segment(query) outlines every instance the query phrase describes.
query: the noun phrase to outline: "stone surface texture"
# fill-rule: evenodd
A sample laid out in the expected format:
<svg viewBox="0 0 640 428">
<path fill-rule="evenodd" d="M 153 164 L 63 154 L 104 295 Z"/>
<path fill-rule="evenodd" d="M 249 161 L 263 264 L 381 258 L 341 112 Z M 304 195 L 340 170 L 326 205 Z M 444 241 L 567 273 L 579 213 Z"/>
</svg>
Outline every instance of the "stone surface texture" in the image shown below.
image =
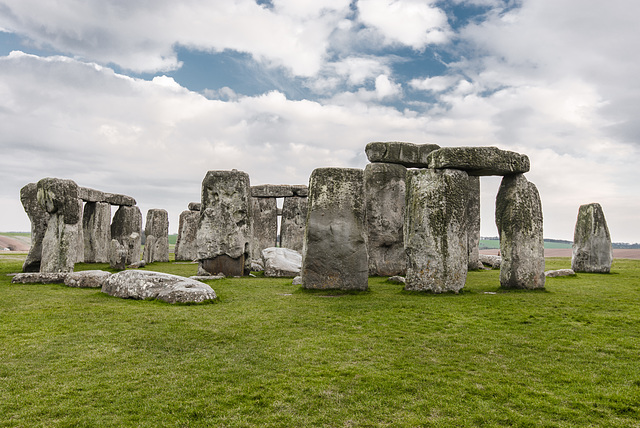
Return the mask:
<svg viewBox="0 0 640 428">
<path fill-rule="evenodd" d="M 302 288 L 317 289 L 368 290 L 368 261 L 366 243 L 365 208 L 363 198 L 363 171 L 358 169 L 338 168 L 321 168 L 314 170 L 310 178 L 307 224 L 305 237 L 302 272 Z"/>
<path fill-rule="evenodd" d="M 465 284 L 468 266 L 466 211 L 468 192 L 468 177 L 465 172 L 458 170 L 437 170 L 407 170 L 406 209 L 404 232 L 405 246 L 407 257 L 406 290 L 419 291 L 427 291 L 435 293 L 450 292 L 458 292 Z"/>
<path fill-rule="evenodd" d="M 303 253 L 304 235 L 306 223 L 308 204 L 308 197 L 293 196 L 285 198 L 283 202 L 280 232 L 280 246 L 294 250 Z"/>
<path fill-rule="evenodd" d="M 179 276 L 156 272 L 131 270 L 117 273 L 107 278 L 102 287 L 102 292 L 115 297 L 137 299 L 156 299 L 171 303 L 177 303 L 202 302 L 206 300 L 216 299 L 216 295 L 213 289 L 202 282 Z"/>
<path fill-rule="evenodd" d="M 525 178 L 523 174 L 518 174 L 503 177 L 496 199 L 495 217 L 500 239 L 500 252 L 502 259 L 500 269 L 500 282 L 502 288 L 533 289 L 543 289 L 545 282 L 545 269 L 543 233 L 543 218 L 541 201 L 536 186 Z"/>
<path fill-rule="evenodd" d="M 435 144 L 417 144 L 405 142 L 372 142 L 366 145 L 365 152 L 370 162 L 377 162 L 399 164 L 409 168 L 423 168 L 427 167 L 427 157 L 430 152 L 441 147 Z"/>
<path fill-rule="evenodd" d="M 31 222 L 31 247 L 23 265 L 23 272 L 39 272 L 42 255 L 42 243 L 47 227 L 48 222 L 50 215 L 38 202 L 37 195 L 37 183 L 29 183 L 20 189 L 20 199 L 25 211 Z"/>
<path fill-rule="evenodd" d="M 476 176 L 499 175 L 508 175 L 528 172 L 530 168 L 529 160 L 527 156 L 515 152 L 503 150 L 493 147 L 445 147 L 434 151 L 428 155 L 428 167 L 436 169 L 458 169 L 466 171 L 470 175 Z"/>
<path fill-rule="evenodd" d="M 499 256 L 495 255 L 479 254 L 479 259 L 482 264 L 490 266 L 493 269 L 499 269 L 501 264 L 502 258 Z"/>
<path fill-rule="evenodd" d="M 100 270 L 90 270 L 84 271 L 70 273 L 65 277 L 64 284 L 69 287 L 88 288 L 101 288 L 106 280 L 111 276 L 111 273 Z"/>
<path fill-rule="evenodd" d="M 300 274 L 302 265 L 302 255 L 297 251 L 285 248 L 271 247 L 261 251 L 264 268 L 264 275 L 268 277 L 294 277 Z"/>
<path fill-rule="evenodd" d="M 405 190 L 406 168 L 402 165 L 386 163 L 373 163 L 366 165 L 364 172 L 364 193 L 365 203 L 369 268 L 369 276 L 385 276 L 404 275 L 406 271 L 406 254 L 404 250 L 403 232 L 405 208 Z"/>
<path fill-rule="evenodd" d="M 480 230 L 481 223 L 480 212 L 480 178 L 477 176 L 468 176 L 468 196 L 466 213 L 467 217 L 467 237 L 468 259 L 468 269 L 473 270 L 482 269 L 483 265 L 479 258 L 479 252 Z"/>
<path fill-rule="evenodd" d="M 127 252 L 126 264 L 131 264 L 140 260 L 141 254 L 141 245 L 142 215 L 140 209 L 136 206 L 129 206 L 123 205 L 118 208 L 112 220 L 111 227 L 111 235 L 112 239 L 116 239 L 120 244 L 124 246 Z"/>
<path fill-rule="evenodd" d="M 126 266 L 127 256 L 127 248 L 116 239 L 112 239 L 110 243 L 109 258 L 110 268 L 118 270 L 124 270 Z"/>
<path fill-rule="evenodd" d="M 546 271 L 544 276 L 548 278 L 551 277 L 573 276 L 577 274 L 574 270 L 570 269 L 557 269 L 559 270 L 554 270 Z"/>
<path fill-rule="evenodd" d="M 111 205 L 105 202 L 85 202 L 82 221 L 83 227 L 84 251 L 84 261 L 88 263 L 105 263 L 109 261 L 109 247 L 111 239 L 110 223 L 111 221 Z"/>
<path fill-rule="evenodd" d="M 251 197 L 252 228 L 253 228 L 252 250 L 251 258 L 254 260 L 262 258 L 262 249 L 276 246 L 277 234 L 277 202 L 276 198 L 265 198 Z"/>
<path fill-rule="evenodd" d="M 23 284 L 40 283 L 44 284 L 57 283 L 64 283 L 66 278 L 69 273 L 51 273 L 31 272 L 26 273 L 19 273 L 12 277 L 11 284 Z"/>
<path fill-rule="evenodd" d="M 289 197 L 294 196 L 292 186 L 288 185 L 281 185 L 266 184 L 262 185 L 251 186 L 251 196 L 261 198 L 278 198 Z"/>
<path fill-rule="evenodd" d="M 127 206 L 136 206 L 136 200 L 129 196 L 119 194 L 105 193 L 105 198 L 104 202 L 106 202 L 112 205 Z"/>
<path fill-rule="evenodd" d="M 169 254 L 168 233 L 169 225 L 168 212 L 163 209 L 151 209 L 147 211 L 145 230 L 145 245 L 143 257 L 146 263 L 161 262 L 169 262 Z"/>
<path fill-rule="evenodd" d="M 602 207 L 597 202 L 580 206 L 574 232 L 574 237 L 572 251 L 572 260 L 571 265 L 573 270 L 577 272 L 594 273 L 609 273 L 610 271 L 613 259 L 613 253 L 611 239 Z"/>
<path fill-rule="evenodd" d="M 234 170 L 230 171 L 208 171 L 202 183 L 201 208 L 197 236 L 197 257 L 202 268 L 213 274 L 221 272 L 228 276 L 248 275 L 251 267 L 251 242 L 253 234 L 251 221 L 250 182 L 248 174 L 241 171 Z"/>
<path fill-rule="evenodd" d="M 188 209 L 191 211 L 198 211 L 198 213 L 201 209 L 201 203 L 199 202 L 192 202 L 188 204 Z"/>
<path fill-rule="evenodd" d="M 197 259 L 197 232 L 200 215 L 199 211 L 186 210 L 181 213 L 179 220 L 179 225 L 177 238 L 174 250 L 176 261 L 192 261 Z"/>
</svg>

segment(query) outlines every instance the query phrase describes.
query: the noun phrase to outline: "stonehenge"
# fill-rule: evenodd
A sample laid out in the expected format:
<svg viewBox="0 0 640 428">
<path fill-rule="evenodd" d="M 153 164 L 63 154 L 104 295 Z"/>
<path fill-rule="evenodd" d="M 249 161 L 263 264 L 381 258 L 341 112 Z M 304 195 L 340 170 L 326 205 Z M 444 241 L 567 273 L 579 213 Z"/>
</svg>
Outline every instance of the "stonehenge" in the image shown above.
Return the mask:
<svg viewBox="0 0 640 428">
<path fill-rule="evenodd" d="M 610 235 L 602 207 L 597 202 L 580 206 L 574 232 L 571 267 L 575 272 L 594 273 L 609 273 L 611 268 L 613 256 L 611 239 Z"/>
<path fill-rule="evenodd" d="M 145 230 L 145 245 L 143 259 L 146 263 L 161 262 L 169 262 L 169 256 L 168 231 L 169 227 L 168 212 L 163 209 L 151 209 L 147 211 Z"/>
<path fill-rule="evenodd" d="M 136 206 L 121 205 L 113 216 L 111 227 L 111 237 L 119 242 L 119 244 L 125 248 L 127 252 L 126 261 L 127 266 L 140 260 L 141 250 L 142 215 L 140 209 Z"/>
<path fill-rule="evenodd" d="M 42 242 L 46 231 L 49 218 L 49 214 L 45 210 L 38 202 L 37 197 L 37 183 L 29 183 L 20 190 L 20 199 L 25 211 L 31 222 L 31 246 L 29 252 L 23 265 L 23 272 L 27 273 L 40 271 L 40 267 L 42 255 Z"/>
<path fill-rule="evenodd" d="M 84 261 L 88 263 L 96 262 L 103 263 L 109 261 L 109 248 L 111 237 L 110 231 L 111 213 L 111 205 L 105 202 L 86 202 L 84 208 L 82 223 L 83 227 L 84 253 Z"/>
<path fill-rule="evenodd" d="M 189 203 L 189 210 L 184 211 L 180 214 L 178 232 L 177 238 L 174 250 L 176 261 L 192 261 L 196 259 L 197 255 L 197 241 L 196 243 L 198 225 L 200 214 L 200 203 Z"/>
</svg>

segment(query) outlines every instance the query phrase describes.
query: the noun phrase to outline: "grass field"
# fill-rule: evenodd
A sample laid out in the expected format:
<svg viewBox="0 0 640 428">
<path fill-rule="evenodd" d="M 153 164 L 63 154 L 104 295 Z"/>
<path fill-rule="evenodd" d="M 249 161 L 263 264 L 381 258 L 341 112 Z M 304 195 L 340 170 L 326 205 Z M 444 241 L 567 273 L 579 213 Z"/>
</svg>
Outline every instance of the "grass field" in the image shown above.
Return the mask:
<svg viewBox="0 0 640 428">
<path fill-rule="evenodd" d="M 497 239 L 480 239 L 479 244 L 479 249 L 500 249 L 500 241 Z M 547 249 L 572 248 L 572 244 L 570 243 L 544 241 L 544 248 Z"/>
<path fill-rule="evenodd" d="M 172 427 L 326 426 L 331 427 L 463 427 L 490 426 L 573 427 L 577 426 L 640 427 L 640 260 L 615 260 L 611 275 L 588 274 L 547 280 L 546 292 L 503 291 L 498 288 L 498 270 L 470 272 L 462 294 L 432 295 L 406 292 L 382 278 L 371 278 L 369 293 L 304 292 L 287 279 L 233 278 L 209 282 L 220 298 L 218 303 L 202 305 L 172 305 L 154 301 L 137 301 L 114 298 L 93 289 L 74 289 L 59 285 L 11 285 L 8 273 L 20 270 L 22 256 L 0 255 L 0 426 L 43 427 L 99 426 Z M 155 263 L 146 269 L 189 275 L 196 273 L 195 264 Z M 547 269 L 570 267 L 570 259 L 547 259 Z M 96 267 L 91 265 L 78 265 L 76 270 Z"/>
</svg>

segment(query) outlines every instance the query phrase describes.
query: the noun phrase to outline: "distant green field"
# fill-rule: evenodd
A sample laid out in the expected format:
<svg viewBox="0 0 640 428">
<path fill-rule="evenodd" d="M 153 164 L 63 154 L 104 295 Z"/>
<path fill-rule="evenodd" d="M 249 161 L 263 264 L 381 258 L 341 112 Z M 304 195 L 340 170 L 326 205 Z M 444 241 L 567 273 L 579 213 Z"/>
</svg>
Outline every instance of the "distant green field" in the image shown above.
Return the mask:
<svg viewBox="0 0 640 428">
<path fill-rule="evenodd" d="M 500 247 L 499 240 L 487 239 L 481 239 L 479 245 L 480 249 L 499 249 Z M 572 248 L 572 243 L 552 242 L 545 240 L 544 244 L 544 248 L 549 249 L 553 249 Z"/>
</svg>

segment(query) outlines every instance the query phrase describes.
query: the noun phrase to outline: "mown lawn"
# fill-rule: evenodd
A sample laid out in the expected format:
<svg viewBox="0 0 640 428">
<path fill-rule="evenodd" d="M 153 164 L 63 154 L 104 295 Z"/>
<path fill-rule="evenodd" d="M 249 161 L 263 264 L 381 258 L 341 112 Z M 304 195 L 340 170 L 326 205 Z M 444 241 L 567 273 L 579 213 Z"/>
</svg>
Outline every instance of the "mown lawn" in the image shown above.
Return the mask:
<svg viewBox="0 0 640 428">
<path fill-rule="evenodd" d="M 316 426 L 338 427 L 497 426 L 565 426 L 640 427 L 640 260 L 615 260 L 611 275 L 581 274 L 576 277 L 547 279 L 547 292 L 509 292 L 498 289 L 498 271 L 470 272 L 464 292 L 458 295 L 434 295 L 403 292 L 401 286 L 386 283 L 386 278 L 370 278 L 370 292 L 350 294 L 303 291 L 286 279 L 251 278 L 210 281 L 219 297 L 218 303 L 188 306 L 113 298 L 93 289 L 74 289 L 59 285 L 11 285 L 8 273 L 20 270 L 20 257 L 0 256 L 0 426 L 44 427 L 81 426 L 191 427 Z M 146 269 L 195 275 L 196 264 L 155 263 Z M 570 259 L 547 259 L 547 269 L 569 267 Z M 95 268 L 80 264 L 77 269 Z"/>
</svg>

